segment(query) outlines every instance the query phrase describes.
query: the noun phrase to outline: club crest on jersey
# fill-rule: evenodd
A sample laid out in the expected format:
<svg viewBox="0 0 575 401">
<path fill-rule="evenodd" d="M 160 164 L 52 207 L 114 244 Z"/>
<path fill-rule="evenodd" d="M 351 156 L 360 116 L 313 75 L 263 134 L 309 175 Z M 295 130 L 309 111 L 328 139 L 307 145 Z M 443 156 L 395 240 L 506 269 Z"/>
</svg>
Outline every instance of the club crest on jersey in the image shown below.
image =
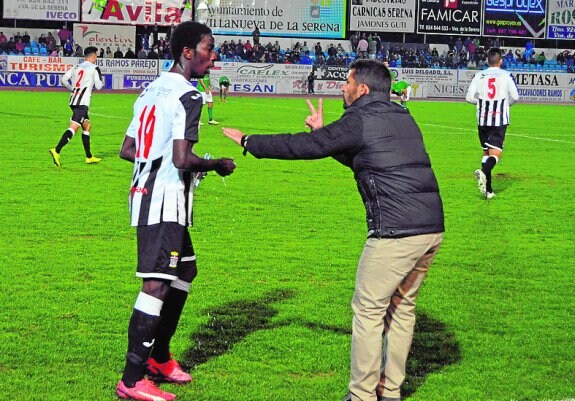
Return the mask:
<svg viewBox="0 0 575 401">
<path fill-rule="evenodd" d="M 170 268 L 176 268 L 179 259 L 179 255 L 178 252 L 174 251 L 173 250 L 170 254 L 170 258 L 169 265 Z"/>
</svg>

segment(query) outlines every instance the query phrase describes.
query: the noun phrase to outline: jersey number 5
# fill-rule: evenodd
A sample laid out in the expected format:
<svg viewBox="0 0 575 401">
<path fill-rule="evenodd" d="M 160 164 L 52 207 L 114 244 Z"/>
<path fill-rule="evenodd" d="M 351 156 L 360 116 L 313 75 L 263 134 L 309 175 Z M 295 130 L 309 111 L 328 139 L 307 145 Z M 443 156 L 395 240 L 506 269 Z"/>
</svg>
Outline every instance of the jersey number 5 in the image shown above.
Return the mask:
<svg viewBox="0 0 575 401">
<path fill-rule="evenodd" d="M 138 146 L 136 152 L 136 157 L 140 157 L 140 151 L 143 145 L 143 152 L 142 157 L 146 159 L 148 158 L 151 145 L 152 145 L 155 123 L 156 119 L 155 112 L 156 107 L 155 105 L 151 107 L 146 117 L 148 106 L 144 108 L 139 118 L 140 124 L 138 131 Z"/>
<path fill-rule="evenodd" d="M 488 92 L 487 94 L 489 99 L 493 99 L 496 95 L 496 88 L 495 84 L 496 78 L 489 78 L 488 81 Z"/>
</svg>

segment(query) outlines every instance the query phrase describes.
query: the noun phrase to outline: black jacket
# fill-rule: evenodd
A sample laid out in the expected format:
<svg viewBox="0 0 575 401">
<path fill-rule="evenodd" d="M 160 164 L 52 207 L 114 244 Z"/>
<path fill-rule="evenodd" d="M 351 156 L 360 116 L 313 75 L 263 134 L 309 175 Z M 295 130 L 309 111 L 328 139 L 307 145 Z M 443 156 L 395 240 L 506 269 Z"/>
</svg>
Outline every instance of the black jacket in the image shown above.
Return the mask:
<svg viewBox="0 0 575 401">
<path fill-rule="evenodd" d="M 444 232 L 443 208 L 438 186 L 419 128 L 408 111 L 390 100 L 387 94 L 374 92 L 361 97 L 348 107 L 340 119 L 310 133 L 267 135 L 250 135 L 245 148 L 257 158 L 292 159 L 317 159 L 331 156 L 353 170 L 357 185 L 365 206 L 369 237 L 384 238 L 396 238 L 424 234 Z"/>
</svg>

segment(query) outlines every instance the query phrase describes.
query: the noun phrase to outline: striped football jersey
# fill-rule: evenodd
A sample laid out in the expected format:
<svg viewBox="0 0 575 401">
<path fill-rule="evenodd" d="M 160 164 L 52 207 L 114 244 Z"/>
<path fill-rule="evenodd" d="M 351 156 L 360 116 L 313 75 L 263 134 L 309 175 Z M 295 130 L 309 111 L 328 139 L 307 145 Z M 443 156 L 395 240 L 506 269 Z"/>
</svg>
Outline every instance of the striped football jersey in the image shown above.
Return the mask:
<svg viewBox="0 0 575 401">
<path fill-rule="evenodd" d="M 164 72 L 144 90 L 134 104 L 134 116 L 125 135 L 135 139 L 136 151 L 134 168 L 129 199 L 132 226 L 139 226 L 157 224 L 161 222 L 175 222 L 184 226 L 191 225 L 191 220 L 193 195 L 192 172 L 187 172 L 177 169 L 173 162 L 173 141 L 184 139 L 197 144 L 199 123 L 202 106 L 202 96 L 193 85 L 180 74 L 168 72 Z"/>
<path fill-rule="evenodd" d="M 62 83 L 67 89 L 71 91 L 69 103 L 70 106 L 90 106 L 92 91 L 93 87 L 99 90 L 103 87 L 103 83 L 97 70 L 96 69 L 98 66 L 88 61 L 84 61 L 68 70 L 62 78 Z"/>
<path fill-rule="evenodd" d="M 519 99 L 517 88 L 514 80 L 509 72 L 496 67 L 491 67 L 477 73 L 474 77 L 467 91 L 466 100 L 470 103 L 476 104 L 476 113 L 477 121 L 479 126 L 507 126 L 510 122 L 509 107 Z"/>
</svg>

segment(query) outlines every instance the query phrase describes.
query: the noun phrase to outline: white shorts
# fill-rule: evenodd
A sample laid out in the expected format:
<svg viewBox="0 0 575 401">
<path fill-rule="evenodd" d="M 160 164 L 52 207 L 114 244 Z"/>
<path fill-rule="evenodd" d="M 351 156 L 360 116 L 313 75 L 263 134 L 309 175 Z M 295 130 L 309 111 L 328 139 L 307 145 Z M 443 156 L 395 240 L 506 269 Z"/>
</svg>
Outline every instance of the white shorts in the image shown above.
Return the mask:
<svg viewBox="0 0 575 401">
<path fill-rule="evenodd" d="M 412 94 L 412 89 L 411 85 L 406 88 L 406 96 L 405 101 L 409 100 L 410 98 L 411 92 Z"/>
<path fill-rule="evenodd" d="M 205 105 L 207 103 L 213 103 L 213 99 L 212 94 L 211 92 L 201 92 L 203 100 L 203 104 Z"/>
</svg>

